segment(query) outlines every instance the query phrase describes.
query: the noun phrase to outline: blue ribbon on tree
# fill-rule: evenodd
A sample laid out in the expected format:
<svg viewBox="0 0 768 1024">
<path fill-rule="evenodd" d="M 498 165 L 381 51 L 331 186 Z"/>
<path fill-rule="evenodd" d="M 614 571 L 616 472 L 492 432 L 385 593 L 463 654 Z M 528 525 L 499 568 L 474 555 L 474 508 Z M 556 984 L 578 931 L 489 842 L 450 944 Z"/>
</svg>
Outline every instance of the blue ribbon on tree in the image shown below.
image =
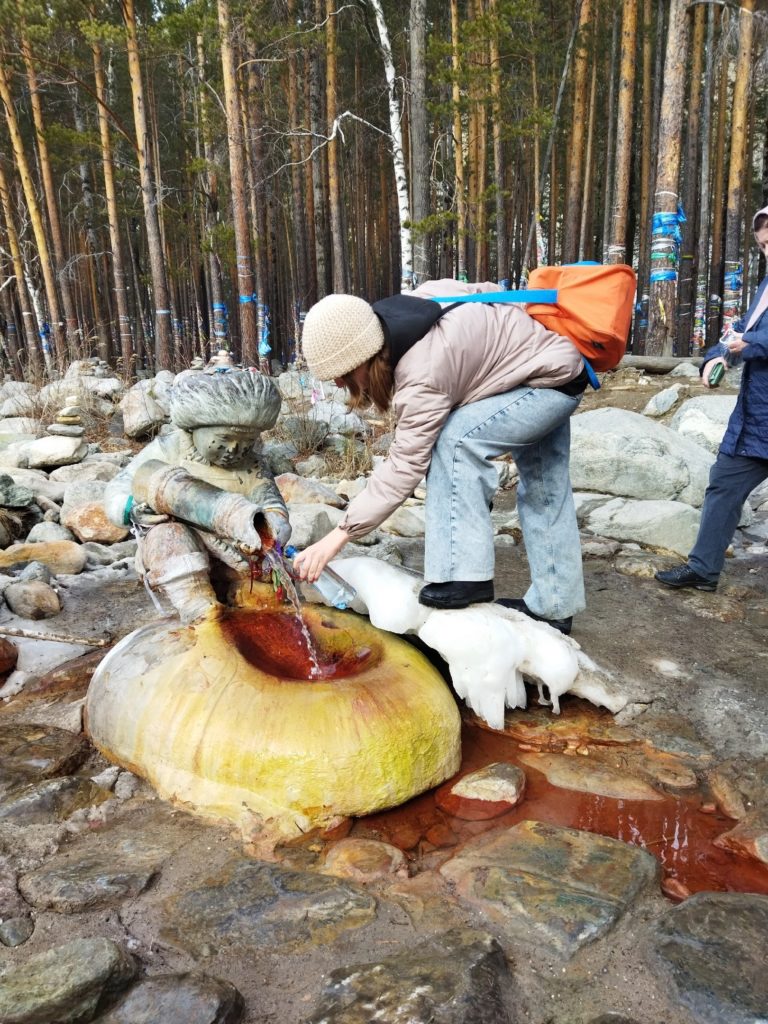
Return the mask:
<svg viewBox="0 0 768 1024">
<path fill-rule="evenodd" d="M 676 212 L 662 212 L 654 213 L 652 220 L 652 235 L 671 235 L 679 246 L 682 242 L 682 234 L 679 225 L 688 221 L 680 204 Z"/>
</svg>

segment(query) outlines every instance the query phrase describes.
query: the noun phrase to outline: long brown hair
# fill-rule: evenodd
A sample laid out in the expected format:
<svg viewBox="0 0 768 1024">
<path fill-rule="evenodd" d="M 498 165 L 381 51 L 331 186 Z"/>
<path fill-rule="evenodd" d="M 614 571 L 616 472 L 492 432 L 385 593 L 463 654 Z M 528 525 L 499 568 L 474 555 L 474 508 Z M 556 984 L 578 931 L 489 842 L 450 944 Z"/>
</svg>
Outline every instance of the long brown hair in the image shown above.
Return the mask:
<svg viewBox="0 0 768 1024">
<path fill-rule="evenodd" d="M 364 408 L 371 403 L 382 413 L 387 412 L 390 407 L 394 391 L 394 377 L 389 358 L 389 349 L 386 343 L 376 354 L 367 361 L 368 375 L 367 386 L 363 388 L 349 377 L 344 377 L 344 382 L 349 394 L 349 407 L 356 410 Z"/>
</svg>

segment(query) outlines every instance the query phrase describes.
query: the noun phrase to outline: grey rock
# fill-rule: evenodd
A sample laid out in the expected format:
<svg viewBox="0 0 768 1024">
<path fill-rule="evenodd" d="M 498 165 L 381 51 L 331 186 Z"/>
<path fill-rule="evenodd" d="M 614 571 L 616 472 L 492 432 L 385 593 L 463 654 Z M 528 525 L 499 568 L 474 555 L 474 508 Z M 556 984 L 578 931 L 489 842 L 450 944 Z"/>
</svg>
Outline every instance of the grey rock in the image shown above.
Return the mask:
<svg viewBox="0 0 768 1024">
<path fill-rule="evenodd" d="M 768 897 L 754 894 L 701 892 L 696 894 L 666 913 L 655 925 L 653 932 L 654 952 L 669 976 L 682 1002 L 700 1024 L 764 1024 L 768 1019 L 768 973 L 765 968 L 766 936 L 768 932 Z"/>
<path fill-rule="evenodd" d="M 645 546 L 673 552 L 686 558 L 697 537 L 700 518 L 700 510 L 680 501 L 656 500 L 632 500 L 615 498 L 592 510 L 582 521 L 583 529 L 598 536 L 624 542 L 635 542 Z"/>
<path fill-rule="evenodd" d="M 132 958 L 113 942 L 102 937 L 78 940 L 34 955 L 21 964 L 9 966 L 0 976 L 0 1020 L 6 1024 L 80 1024 L 93 1019 L 101 1001 L 111 997 L 125 988 L 136 974 L 136 965 Z"/>
<path fill-rule="evenodd" d="M 713 455 L 673 430 L 642 415 L 619 409 L 606 407 L 574 416 L 572 422 L 571 478 L 574 489 L 591 491 L 644 500 L 677 500 L 697 507 L 701 506 L 708 481 Z"/>
<path fill-rule="evenodd" d="M 101 481 L 108 482 L 120 471 L 119 463 L 98 458 L 90 454 L 83 462 L 73 465 L 60 467 L 51 472 L 50 479 L 63 484 L 70 484 L 74 482 L 89 481 Z"/>
<path fill-rule="evenodd" d="M 60 503 L 63 498 L 64 488 L 62 483 L 51 478 L 44 471 L 19 468 L 11 468 L 8 473 L 17 485 L 26 487 L 37 495 L 42 495 L 55 502 Z"/>
<path fill-rule="evenodd" d="M 27 507 L 34 503 L 34 494 L 32 490 L 22 485 L 17 485 L 11 476 L 4 473 L 0 475 L 0 506 L 11 508 L 20 508 Z"/>
<path fill-rule="evenodd" d="M 53 576 L 49 568 L 42 563 L 31 561 L 20 572 L 18 578 L 21 581 L 31 581 L 35 580 L 50 584 Z"/>
<path fill-rule="evenodd" d="M 87 453 L 87 446 L 78 438 L 55 437 L 50 435 L 24 444 L 21 452 L 21 456 L 29 468 L 54 467 L 81 462 Z"/>
<path fill-rule="evenodd" d="M 21 582 L 13 583 L 4 590 L 3 596 L 8 606 L 15 614 L 27 619 L 34 620 L 53 617 L 59 614 L 61 610 L 61 605 L 58 595 L 49 584 L 36 580 L 28 582 Z"/>
<path fill-rule="evenodd" d="M 167 853 L 157 849 L 143 850 L 135 844 L 120 847 L 78 859 L 75 852 L 57 855 L 42 867 L 20 877 L 18 883 L 20 892 L 31 905 L 40 909 L 49 909 L 59 913 L 76 913 L 97 908 L 116 905 L 143 892 L 158 873 Z"/>
<path fill-rule="evenodd" d="M 26 539 L 26 543 L 34 543 L 66 540 L 75 542 L 74 534 L 67 528 L 56 522 L 45 521 L 37 524 L 32 528 Z"/>
<path fill-rule="evenodd" d="M 207 878 L 195 887 L 167 900 L 163 906 L 161 921 L 165 938 L 174 945 L 197 956 L 210 955 L 212 951 L 228 947 L 250 950 L 283 948 L 286 952 L 302 950 L 331 941 L 337 934 L 366 925 L 375 918 L 376 900 L 362 889 L 334 878 L 284 869 L 274 864 L 239 858 L 226 863 L 218 872 L 215 879 Z"/>
<path fill-rule="evenodd" d="M 142 782 L 137 776 L 130 772 L 126 771 L 122 771 L 117 778 L 113 788 L 115 796 L 122 801 L 132 798 L 138 791 Z"/>
<path fill-rule="evenodd" d="M 456 929 L 376 963 L 356 964 L 331 971 L 316 1009 L 303 1024 L 367 1024 L 371 1021 L 402 1021 L 411 1024 L 511 1024 L 520 1018 L 509 1008 L 514 1005 L 512 980 L 502 948 L 491 935 L 478 931 Z"/>
<path fill-rule="evenodd" d="M 681 386 L 676 384 L 654 395 L 648 402 L 643 410 L 643 415 L 655 417 L 661 417 L 670 410 L 677 402 L 680 394 Z"/>
<path fill-rule="evenodd" d="M 0 437 L 17 436 L 21 439 L 25 434 L 29 440 L 38 436 L 43 432 L 43 422 L 32 416 L 19 416 L 17 417 L 7 417 L 0 420 Z"/>
<path fill-rule="evenodd" d="M 511 938 L 543 947 L 550 953 L 571 957 L 581 946 L 607 933 L 643 891 L 657 884 L 659 867 L 652 855 L 628 844 L 594 834 L 533 821 L 522 822 L 507 831 L 470 841 L 459 853 L 440 868 L 441 874 L 456 885 L 459 895 L 497 920 Z"/>
<path fill-rule="evenodd" d="M 79 480 L 68 483 L 65 487 L 62 508 L 62 514 L 66 514 L 69 509 L 93 503 L 102 501 L 105 490 L 108 482 L 98 479 Z"/>
<path fill-rule="evenodd" d="M 298 454 L 297 450 L 294 445 L 275 441 L 266 441 L 263 445 L 262 456 L 274 475 L 278 475 L 287 472 L 294 472 L 294 461 Z"/>
<path fill-rule="evenodd" d="M 712 452 L 716 453 L 722 440 L 728 422 L 736 403 L 736 396 L 711 394 L 698 396 L 684 402 L 672 418 L 669 425 L 681 435 Z"/>
<path fill-rule="evenodd" d="M 235 987 L 228 982 L 202 974 L 191 973 L 154 976 L 140 980 L 107 1014 L 98 1017 L 94 1024 L 157 1024 L 161 1021 L 165 1024 L 237 1024 L 242 1019 L 244 1005 L 242 997 Z"/>
<path fill-rule="evenodd" d="M 318 454 L 314 454 L 305 459 L 296 461 L 295 466 L 295 471 L 301 475 L 307 477 L 324 476 L 327 472 L 327 467 L 326 462 L 323 456 Z"/>
<path fill-rule="evenodd" d="M 54 423 L 45 429 L 48 435 L 70 437 L 82 437 L 85 432 L 84 427 L 73 424 L 68 424 Z"/>
<path fill-rule="evenodd" d="M 669 377 L 683 377 L 695 380 L 698 380 L 700 376 L 699 370 L 697 365 L 691 362 L 684 362 L 676 365 L 667 375 Z"/>
<path fill-rule="evenodd" d="M 137 542 L 132 539 L 107 545 L 93 541 L 85 542 L 82 546 L 87 553 L 87 567 L 112 565 L 116 562 L 135 557 L 137 549 Z"/>
<path fill-rule="evenodd" d="M 34 931 L 34 922 L 28 917 L 14 917 L 3 920 L 0 924 L 0 943 L 8 947 L 15 947 L 23 944 L 31 937 Z"/>
</svg>

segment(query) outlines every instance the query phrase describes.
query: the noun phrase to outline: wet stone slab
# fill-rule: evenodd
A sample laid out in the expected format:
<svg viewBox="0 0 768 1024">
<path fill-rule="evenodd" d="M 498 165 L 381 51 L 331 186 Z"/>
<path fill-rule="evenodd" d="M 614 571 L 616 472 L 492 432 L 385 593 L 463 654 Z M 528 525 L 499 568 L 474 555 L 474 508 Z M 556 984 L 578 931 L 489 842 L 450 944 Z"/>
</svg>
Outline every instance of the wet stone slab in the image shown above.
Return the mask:
<svg viewBox="0 0 768 1024">
<path fill-rule="evenodd" d="M 51 726 L 14 723 L 0 725 L 0 796 L 23 781 L 67 775 L 73 772 L 84 762 L 90 751 L 90 746 L 85 737 Z"/>
<path fill-rule="evenodd" d="M 480 931 L 457 929 L 373 964 L 356 964 L 334 970 L 329 976 L 320 1000 L 312 1015 L 302 1024 L 368 1024 L 372 1021 L 406 1021 L 410 1024 L 513 1024 L 518 1019 L 508 1007 L 514 1005 L 513 980 L 501 947 L 492 936 Z"/>
<path fill-rule="evenodd" d="M 168 899 L 161 909 L 161 935 L 168 942 L 197 956 L 207 956 L 227 946 L 261 949 L 283 948 L 287 951 L 304 949 L 329 942 L 344 931 L 361 927 L 374 920 L 376 913 L 376 900 L 362 889 L 335 878 L 280 868 L 276 865 L 247 859 L 233 859 L 217 872 L 217 877 L 207 879 L 193 889 Z"/>
<path fill-rule="evenodd" d="M 608 932 L 642 892 L 658 884 L 659 866 L 649 853 L 619 841 L 586 832 L 526 820 L 504 833 L 476 839 L 440 868 L 441 874 L 456 885 L 457 894 L 497 922 L 511 938 L 543 947 L 549 952 L 566 956 Z"/>
<path fill-rule="evenodd" d="M 125 899 L 137 896 L 146 888 L 159 871 L 166 856 L 166 851 L 123 842 L 112 849 L 95 855 L 78 856 L 77 853 L 68 852 L 53 858 L 42 867 L 19 878 L 19 890 L 28 902 L 39 909 L 50 909 L 60 913 L 74 913 L 118 904 Z"/>
<path fill-rule="evenodd" d="M 110 792 L 87 779 L 65 776 L 18 785 L 8 790 L 0 803 L 0 821 L 6 821 L 18 825 L 45 824 L 66 819 L 77 810 L 96 806 L 110 798 Z"/>
<path fill-rule="evenodd" d="M 656 922 L 652 938 L 654 952 L 670 977 L 683 1003 L 701 1024 L 766 1024 L 768 1020 L 768 972 L 766 968 L 766 950 L 768 946 L 768 897 L 750 894 L 730 893 L 698 893 L 668 912 Z"/>
<path fill-rule="evenodd" d="M 113 942 L 103 938 L 83 939 L 34 955 L 18 966 L 12 966 L 0 972 L 0 1020 L 5 1024 L 76 1024 L 92 1019 L 98 1011 L 99 1005 L 126 987 L 136 974 L 136 966 L 132 958 Z"/>
<path fill-rule="evenodd" d="M 244 1007 L 242 996 L 234 986 L 227 982 L 201 974 L 172 974 L 143 979 L 131 988 L 109 1012 L 97 1018 L 94 1024 L 237 1024 L 242 1019 Z"/>
</svg>

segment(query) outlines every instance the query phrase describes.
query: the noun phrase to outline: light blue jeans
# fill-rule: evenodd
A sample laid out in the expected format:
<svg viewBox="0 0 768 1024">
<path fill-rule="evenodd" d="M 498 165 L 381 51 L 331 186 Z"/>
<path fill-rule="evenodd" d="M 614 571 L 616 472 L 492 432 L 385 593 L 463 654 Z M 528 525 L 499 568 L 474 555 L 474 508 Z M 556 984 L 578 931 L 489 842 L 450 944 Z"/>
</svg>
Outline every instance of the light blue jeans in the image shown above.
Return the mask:
<svg viewBox="0 0 768 1024">
<path fill-rule="evenodd" d="M 569 475 L 570 417 L 581 400 L 553 389 L 522 387 L 454 409 L 435 443 L 427 478 L 425 559 L 425 578 L 428 582 L 483 581 L 494 578 L 494 535 L 489 509 L 499 481 L 492 459 L 507 452 L 512 455 L 519 471 L 517 502 L 532 582 L 524 598 L 531 611 L 546 618 L 565 618 L 585 608 L 580 541 Z"/>
</svg>

